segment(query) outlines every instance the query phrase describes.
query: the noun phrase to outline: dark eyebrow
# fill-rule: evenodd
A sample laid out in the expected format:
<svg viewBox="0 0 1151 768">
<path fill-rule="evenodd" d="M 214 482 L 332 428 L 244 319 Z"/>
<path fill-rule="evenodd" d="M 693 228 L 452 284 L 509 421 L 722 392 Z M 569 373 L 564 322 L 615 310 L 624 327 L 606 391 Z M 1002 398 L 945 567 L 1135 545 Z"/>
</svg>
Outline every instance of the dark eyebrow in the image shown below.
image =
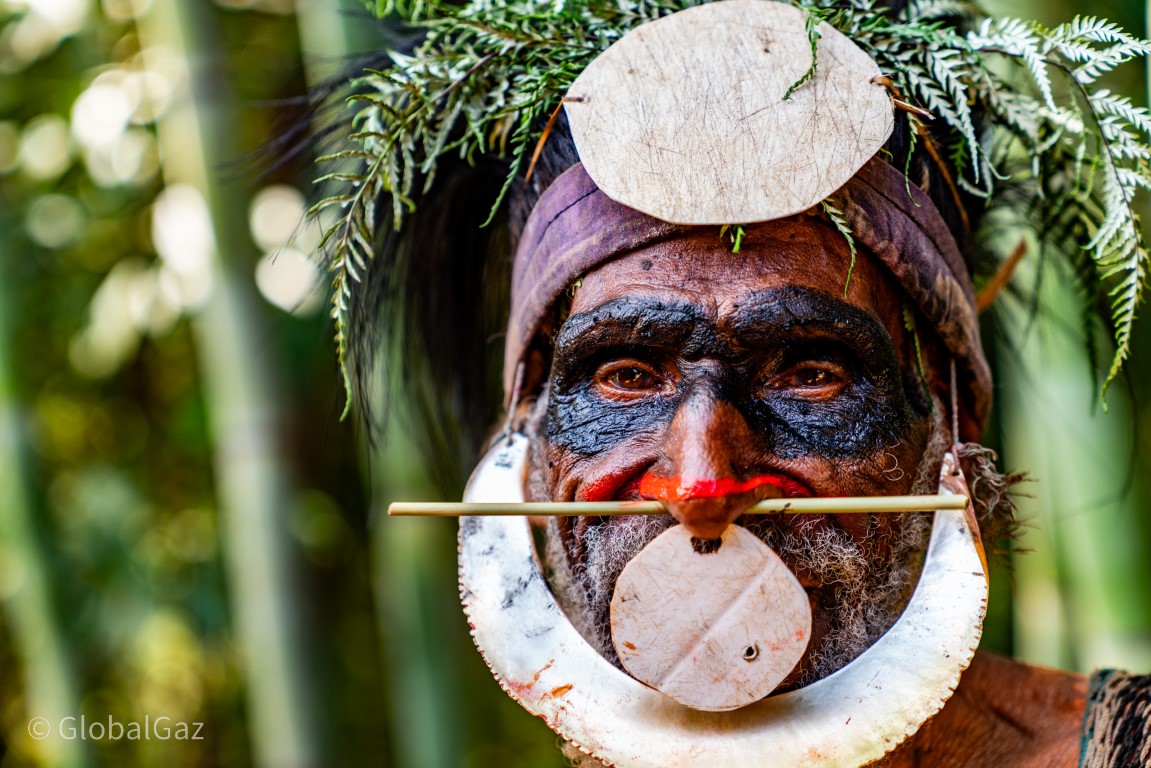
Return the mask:
<svg viewBox="0 0 1151 768">
<path fill-rule="evenodd" d="M 697 346 L 705 338 L 714 338 L 714 328 L 701 309 L 693 304 L 679 302 L 671 303 L 650 298 L 625 296 L 607 302 L 591 310 L 570 316 L 555 337 L 557 361 L 561 358 L 577 357 L 591 349 L 609 346 L 641 346 L 682 349 L 686 346 Z"/>
<path fill-rule="evenodd" d="M 785 338 L 816 336 L 835 339 L 851 348 L 869 368 L 887 368 L 889 364 L 898 364 L 891 336 L 885 327 L 874 314 L 821 291 L 800 286 L 787 286 L 754 292 L 740 305 L 741 312 L 725 317 L 721 323 L 722 330 L 749 346 L 764 346 Z"/>
<path fill-rule="evenodd" d="M 624 296 L 568 318 L 555 337 L 554 373 L 560 382 L 591 356 L 606 349 L 631 347 L 668 350 L 685 359 L 707 356 L 722 359 L 738 359 L 752 349 L 771 350 L 814 339 L 832 341 L 850 351 L 872 375 L 898 376 L 898 359 L 889 333 L 875 315 L 829 294 L 806 287 L 787 286 L 752 292 L 736 307 L 737 311 L 720 319 L 719 328 L 700 306 L 686 302 L 668 302 L 644 296 Z"/>
</svg>

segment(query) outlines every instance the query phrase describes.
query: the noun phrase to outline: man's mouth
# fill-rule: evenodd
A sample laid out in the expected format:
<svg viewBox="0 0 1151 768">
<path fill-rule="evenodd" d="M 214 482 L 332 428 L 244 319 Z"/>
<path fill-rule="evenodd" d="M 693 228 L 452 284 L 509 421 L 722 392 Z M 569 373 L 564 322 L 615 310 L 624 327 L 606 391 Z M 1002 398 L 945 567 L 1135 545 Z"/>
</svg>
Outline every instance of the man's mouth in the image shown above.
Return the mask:
<svg viewBox="0 0 1151 768">
<path fill-rule="evenodd" d="M 784 498 L 809 497 L 813 495 L 806 485 L 782 473 L 771 473 L 757 476 L 741 481 L 729 478 L 689 479 L 678 476 L 662 477 L 646 472 L 638 481 L 638 493 L 641 498 L 675 502 L 740 495 L 763 489 L 776 489 Z"/>
<path fill-rule="evenodd" d="M 790 475 L 778 472 L 770 472 L 744 480 L 736 480 L 731 478 L 687 479 L 679 476 L 665 477 L 646 471 L 640 473 L 627 471 L 608 474 L 588 484 L 578 491 L 576 495 L 578 501 L 625 501 L 654 500 L 674 502 L 739 495 L 755 492 L 760 498 L 788 498 L 811 497 L 816 495 L 808 485 Z"/>
</svg>

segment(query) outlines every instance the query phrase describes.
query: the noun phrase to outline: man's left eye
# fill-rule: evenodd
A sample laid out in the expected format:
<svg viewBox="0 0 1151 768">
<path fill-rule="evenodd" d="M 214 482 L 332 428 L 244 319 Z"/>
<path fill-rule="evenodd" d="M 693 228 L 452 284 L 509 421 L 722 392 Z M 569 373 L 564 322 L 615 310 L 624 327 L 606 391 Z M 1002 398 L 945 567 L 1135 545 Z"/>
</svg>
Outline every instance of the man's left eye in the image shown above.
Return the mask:
<svg viewBox="0 0 1151 768">
<path fill-rule="evenodd" d="M 656 385 L 655 377 L 649 372 L 631 366 L 614 372 L 608 378 L 612 384 L 622 389 L 632 390 L 649 389 Z"/>
<path fill-rule="evenodd" d="M 826 399 L 838 395 L 847 384 L 848 374 L 841 366 L 828 362 L 798 364 L 773 377 L 768 383 L 767 388 L 776 391 L 785 390 L 804 397 L 819 399 Z"/>
<path fill-rule="evenodd" d="M 820 387 L 832 383 L 834 379 L 834 375 L 825 368 L 802 368 L 794 374 L 794 379 L 800 386 L 809 387 Z"/>
</svg>

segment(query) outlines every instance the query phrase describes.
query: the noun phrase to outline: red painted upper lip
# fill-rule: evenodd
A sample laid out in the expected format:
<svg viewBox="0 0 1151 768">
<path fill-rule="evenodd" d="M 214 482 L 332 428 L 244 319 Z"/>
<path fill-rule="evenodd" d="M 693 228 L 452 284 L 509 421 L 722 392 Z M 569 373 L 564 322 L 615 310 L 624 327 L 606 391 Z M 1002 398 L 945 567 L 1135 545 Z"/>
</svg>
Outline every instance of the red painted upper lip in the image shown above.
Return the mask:
<svg viewBox="0 0 1151 768">
<path fill-rule="evenodd" d="M 576 496 L 578 501 L 600 501 L 653 499 L 663 501 L 682 501 L 748 493 L 767 487 L 777 488 L 787 498 L 816 496 L 808 485 L 788 474 L 777 472 L 769 472 L 741 481 L 728 478 L 685 480 L 675 477 L 661 477 L 652 473 L 632 468 L 606 475 L 580 489 Z"/>
<path fill-rule="evenodd" d="M 661 477 L 647 472 L 640 478 L 638 491 L 641 498 L 678 502 L 746 494 L 765 487 L 777 488 L 786 498 L 807 497 L 813 495 L 807 486 L 784 474 L 775 472 L 756 476 L 743 480 L 728 478 L 708 478 L 690 479 L 679 477 Z"/>
</svg>

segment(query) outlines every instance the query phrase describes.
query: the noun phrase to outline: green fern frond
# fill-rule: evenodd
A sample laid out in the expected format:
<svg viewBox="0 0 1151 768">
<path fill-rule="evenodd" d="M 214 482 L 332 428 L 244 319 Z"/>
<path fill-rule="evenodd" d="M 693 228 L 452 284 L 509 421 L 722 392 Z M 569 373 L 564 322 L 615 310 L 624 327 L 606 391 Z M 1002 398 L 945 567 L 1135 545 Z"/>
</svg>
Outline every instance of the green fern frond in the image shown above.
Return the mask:
<svg viewBox="0 0 1151 768">
<path fill-rule="evenodd" d="M 897 84 L 906 98 L 930 111 L 949 137 L 941 149 L 957 166 L 956 185 L 992 200 L 1004 183 L 1028 189 L 1022 206 L 1035 214 L 1031 223 L 1073 220 L 1056 246 L 1063 251 L 1095 298 L 1106 294 L 1115 349 L 1104 383 L 1112 382 L 1130 351 L 1130 332 L 1148 274 L 1148 254 L 1133 207 L 1137 192 L 1151 189 L 1151 112 L 1094 85 L 1102 75 L 1151 53 L 1151 45 L 1103 19 L 1083 16 L 1053 28 L 1014 19 L 986 20 L 965 0 L 913 0 L 896 16 L 871 0 L 790 0 L 807 14 L 806 27 L 813 54 L 819 41 L 818 25 L 824 21 L 858 43 Z M 410 53 L 392 55 L 392 67 L 363 73 L 353 84 L 352 108 L 357 111 L 343 147 L 322 159 L 327 197 L 311 209 L 332 217 L 323 236 L 332 276 L 337 345 L 345 363 L 349 336 L 357 322 L 355 296 L 369 268 L 381 230 L 398 230 L 435 179 L 440 157 L 457 156 L 469 162 L 497 154 L 509 167 L 492 216 L 521 172 L 546 120 L 574 80 L 597 55 L 636 26 L 697 4 L 697 0 L 480 0 L 369 0 L 380 14 L 394 14 L 424 37 Z M 830 199 L 823 209 L 851 244 L 854 264 L 854 238 Z M 788 96 L 815 73 L 813 65 L 788 91 Z M 957 17 L 973 23 L 966 34 L 952 25 Z M 1017 63 L 1018 67 L 991 66 L 993 58 Z"/>
<path fill-rule="evenodd" d="M 1050 109 L 1055 109 L 1055 101 L 1051 81 L 1047 71 L 1049 63 L 1045 51 L 1041 51 L 1041 44 L 1045 49 L 1050 47 L 1045 40 L 1041 40 L 1037 32 L 1038 26 L 1018 19 L 1009 18 L 997 20 L 985 19 L 978 30 L 968 35 L 968 41 L 975 49 L 987 52 L 995 52 L 1014 57 L 1023 62 L 1042 97 L 1043 104 Z"/>
<path fill-rule="evenodd" d="M 849 224 L 846 220 L 844 212 L 837 206 L 832 198 L 827 198 L 821 202 L 822 210 L 846 241 L 850 252 L 850 263 L 843 290 L 844 298 L 848 292 L 856 263 L 857 252 L 854 235 Z"/>
<path fill-rule="evenodd" d="M 924 362 L 920 337 L 918 332 L 914 309 L 910 303 L 905 301 L 902 307 L 902 317 L 904 329 L 912 336 L 915 354 L 917 371 L 925 398 L 934 413 L 934 404 Z"/>
<path fill-rule="evenodd" d="M 789 99 L 794 91 L 812 78 L 816 71 L 818 51 L 818 41 L 822 38 L 817 26 L 821 21 L 821 16 L 815 13 L 808 12 L 805 18 L 805 31 L 809 43 L 811 58 L 810 64 L 802 76 L 788 87 L 782 98 L 785 102 Z"/>
</svg>

